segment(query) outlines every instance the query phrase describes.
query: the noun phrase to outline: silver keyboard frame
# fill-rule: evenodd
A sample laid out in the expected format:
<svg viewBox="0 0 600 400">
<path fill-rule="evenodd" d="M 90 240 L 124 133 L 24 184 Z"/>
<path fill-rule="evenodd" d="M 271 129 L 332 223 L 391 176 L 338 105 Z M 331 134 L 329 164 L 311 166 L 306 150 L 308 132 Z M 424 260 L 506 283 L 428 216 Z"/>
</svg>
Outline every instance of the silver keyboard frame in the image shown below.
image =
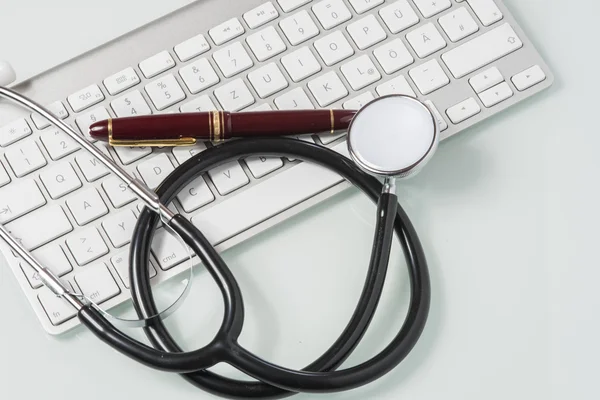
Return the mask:
<svg viewBox="0 0 600 400">
<path fill-rule="evenodd" d="M 378 14 L 379 9 L 394 2 L 389 0 L 372 10 L 360 15 L 346 2 L 353 16 L 349 21 L 328 31 L 323 29 L 310 10 L 310 14 L 321 31 L 319 35 L 297 46 L 291 46 L 278 25 L 279 20 L 303 9 L 310 9 L 316 1 L 285 14 L 275 0 L 271 0 L 281 14 L 279 18 L 253 30 L 249 29 L 242 17 L 243 13 L 263 4 L 266 0 L 201 0 L 174 12 L 17 85 L 14 89 L 42 104 L 49 104 L 60 99 L 71 114 L 66 121 L 73 122 L 75 115 L 66 100 L 67 96 L 96 82 L 106 96 L 106 100 L 80 112 L 84 113 L 96 107 L 103 106 L 114 116 L 109 101 L 131 90 L 138 89 L 152 108 L 152 103 L 143 89 L 144 84 L 172 72 L 187 95 L 186 99 L 161 112 L 178 111 L 182 104 L 197 96 L 208 94 L 215 105 L 219 104 L 212 91 L 232 79 L 242 77 L 257 101 L 250 108 L 267 102 L 273 106 L 273 98 L 301 86 L 317 108 L 318 106 L 306 84 L 317 76 L 335 69 L 350 95 L 330 106 L 340 108 L 345 101 L 369 90 L 377 97 L 376 86 L 399 75 L 404 75 L 421 100 L 431 100 L 450 126 L 442 134 L 442 140 L 452 136 L 551 86 L 554 81 L 554 76 L 528 37 L 501 0 L 495 0 L 505 17 L 489 27 L 484 27 L 465 2 L 452 2 L 452 8 L 428 19 L 423 18 L 413 2 L 409 1 L 421 19 L 419 23 L 395 35 L 391 34 Z M 456 81 L 440 59 L 440 55 L 504 23 L 509 22 L 524 44 L 521 49 L 489 65 L 498 67 L 514 93 L 512 97 L 488 109 L 481 102 L 468 83 L 469 78 L 481 72 L 486 66 Z M 254 63 L 254 67 L 226 80 L 210 56 L 214 51 L 272 24 L 286 43 L 288 50 L 263 63 L 258 62 L 245 42 L 243 43 Z M 217 246 L 218 251 L 224 251 L 346 189 L 350 184 L 343 182 L 229 239 Z M 58 326 L 51 324 L 37 297 L 40 289 L 32 290 L 17 261 L 3 242 L 0 247 L 38 318 L 49 334 L 61 334 L 79 325 L 76 317 Z M 181 67 L 195 61 L 200 57 L 208 57 L 220 78 L 221 83 L 192 96 L 177 72 Z M 265 99 L 260 99 L 247 78 L 248 72 L 274 60 L 288 79 L 288 88 Z M 408 75 L 408 70 L 433 58 L 437 58 L 451 81 L 449 85 L 426 96 L 422 96 Z M 357 92 L 353 91 L 339 70 L 340 65 L 363 54 L 369 54 L 383 78 Z M 325 65 L 312 45 L 314 41 L 335 30 L 342 30 L 356 52 L 353 56 L 329 68 Z M 308 44 L 323 68 L 320 72 L 298 83 L 292 81 L 279 60 L 285 55 Z M 372 54 L 372 50 L 395 38 L 401 38 L 415 59 L 414 63 L 391 75 L 385 73 Z M 362 51 L 357 49 L 345 28 L 349 24 L 373 12 L 388 35 L 388 39 Z M 479 31 L 456 43 L 450 41 L 436 20 L 461 5 L 468 7 L 479 27 Z M 423 59 L 416 55 L 405 36 L 409 32 L 428 22 L 433 22 L 448 43 L 445 48 Z M 127 67 L 133 67 L 142 80 L 139 84 L 113 97 L 109 95 L 102 83 L 105 78 Z M 210 51 L 184 63 L 179 61 L 173 49 L 178 44 L 202 32 L 212 45 Z M 237 17 L 245 27 L 247 33 L 220 46 L 215 46 L 207 30 L 233 17 Z M 177 66 L 150 79 L 145 79 L 139 68 L 141 61 L 163 50 L 170 52 Z M 452 124 L 444 113 L 446 109 L 468 98 L 473 96 L 482 108 L 480 113 L 457 125 Z M 79 229 L 69 212 L 65 210 L 74 228 L 72 232 L 56 240 L 61 242 L 78 230 L 93 225 L 99 227 L 103 218 L 130 208 L 136 212 L 137 201 L 115 211 L 100 185 L 106 177 L 88 184 L 78 167 L 74 167 L 85 187 L 95 186 L 110 210 L 109 214 Z M 517 91 L 509 78 L 534 65 L 539 65 L 547 75 L 544 81 L 522 92 Z M 36 137 L 39 144 L 39 135 L 27 112 L 2 102 L 0 106 L 0 126 L 20 117 L 26 117 L 34 132 L 30 137 Z M 100 233 L 111 250 L 107 255 L 91 263 L 106 263 L 121 289 L 127 291 L 110 262 L 110 258 L 124 249 L 114 249 L 101 228 Z M 225 198 L 248 189 L 259 181 L 242 165 L 250 180 L 249 184 L 225 197 L 219 195 L 211 185 L 216 200 L 191 214 L 181 212 L 188 217 L 217 204 Z M 164 272 L 156 265 L 159 276 L 154 283 L 159 283 L 183 271 L 185 263 Z M 68 196 L 52 201 L 38 177 L 43 168 L 27 176 L 34 177 L 47 199 L 47 204 L 60 203 L 63 207 Z M 153 153 L 125 167 L 139 176 L 136 169 L 137 164 L 165 151 L 174 162 L 173 154 L 167 149 L 155 149 Z M 122 303 L 128 295 L 121 294 L 102 305 L 109 308 Z M 0 147 L 0 155 L 12 181 L 16 179 L 3 156 L 4 151 Z M 62 245 L 75 271 L 79 268 L 68 250 Z M 80 150 L 56 162 L 73 161 Z M 284 167 L 274 173 L 285 170 L 296 163 L 285 160 Z M 40 147 L 50 167 L 53 163 L 44 148 Z M 111 155 L 118 161 L 116 154 L 111 148 Z M 234 13 L 230 11 L 243 9 L 242 13 Z M 338 139 L 332 146 L 344 139 Z"/>
</svg>

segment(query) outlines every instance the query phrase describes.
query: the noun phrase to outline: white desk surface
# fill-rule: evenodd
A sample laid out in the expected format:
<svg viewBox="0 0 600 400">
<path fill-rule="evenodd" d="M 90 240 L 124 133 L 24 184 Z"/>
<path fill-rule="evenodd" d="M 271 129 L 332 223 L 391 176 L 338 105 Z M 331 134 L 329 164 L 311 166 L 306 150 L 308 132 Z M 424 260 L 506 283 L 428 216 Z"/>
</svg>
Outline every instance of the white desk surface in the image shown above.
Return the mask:
<svg viewBox="0 0 600 400">
<path fill-rule="evenodd" d="M 433 293 L 430 318 L 421 340 L 403 364 L 379 381 L 359 390 L 328 396 L 333 399 L 566 399 L 598 399 L 600 394 L 597 384 L 600 324 L 598 318 L 600 195 L 600 135 L 598 131 L 598 20 L 600 6 L 597 1 L 507 0 L 508 5 L 556 73 L 556 83 L 552 89 L 442 144 L 437 156 L 422 174 L 399 189 L 401 200 L 411 215 L 429 256 Z M 299 368 L 318 356 L 334 339 L 350 314 L 361 287 L 370 247 L 373 207 L 355 192 L 348 192 L 225 254 L 247 296 L 247 329 L 241 341 L 268 359 Z M 48 337 L 40 327 L 10 273 L 0 261 L 0 302 L 3 316 L 0 331 L 0 398 L 83 399 L 211 399 L 176 376 L 148 370 L 109 350 L 83 329 L 61 338 Z M 11 60 L 22 80 L 185 4 L 190 0 L 150 1 L 3 0 L 0 13 L 0 58 Z M 403 317 L 394 304 L 405 303 L 406 275 L 396 253 L 386 292 L 372 329 L 349 363 L 364 359 L 386 344 Z M 188 329 L 180 336 L 189 346 L 207 343 L 220 317 L 219 301 L 206 275 L 201 277 L 205 303 L 193 305 L 207 318 L 200 321 L 186 308 Z M 91 17 L 112 22 L 95 31 L 85 24 Z"/>
</svg>

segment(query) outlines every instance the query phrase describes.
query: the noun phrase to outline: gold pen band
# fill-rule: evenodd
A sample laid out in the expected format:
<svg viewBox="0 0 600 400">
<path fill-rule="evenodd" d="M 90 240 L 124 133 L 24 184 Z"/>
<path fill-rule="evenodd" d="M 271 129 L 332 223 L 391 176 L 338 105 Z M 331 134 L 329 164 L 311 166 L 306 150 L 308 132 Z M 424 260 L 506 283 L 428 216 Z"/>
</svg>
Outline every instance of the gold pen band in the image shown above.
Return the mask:
<svg viewBox="0 0 600 400">
<path fill-rule="evenodd" d="M 213 111 L 212 113 L 211 111 L 212 117 L 212 127 L 211 131 L 212 135 L 211 136 L 211 140 L 215 142 L 219 142 L 223 140 L 222 119 L 222 112 L 218 111 Z"/>
<path fill-rule="evenodd" d="M 331 130 L 331 134 L 334 134 L 335 128 L 334 113 L 333 109 L 330 109 L 330 116 Z"/>
</svg>

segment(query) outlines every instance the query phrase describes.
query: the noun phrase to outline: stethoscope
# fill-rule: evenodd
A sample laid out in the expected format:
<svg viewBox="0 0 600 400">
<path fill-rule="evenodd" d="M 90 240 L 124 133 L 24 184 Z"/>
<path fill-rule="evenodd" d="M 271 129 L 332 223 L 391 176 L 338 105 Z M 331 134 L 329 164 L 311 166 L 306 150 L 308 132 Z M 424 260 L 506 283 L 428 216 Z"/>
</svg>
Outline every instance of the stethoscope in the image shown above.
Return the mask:
<svg viewBox="0 0 600 400">
<path fill-rule="evenodd" d="M 222 396 L 240 398 L 269 398 L 282 397 L 299 392 L 325 393 L 347 390 L 364 385 L 384 375 L 400 363 L 414 347 L 424 329 L 430 305 L 430 285 L 426 259 L 417 234 L 395 195 L 396 179 L 412 176 L 420 170 L 434 154 L 439 140 L 437 123 L 428 107 L 415 98 L 399 95 L 380 97 L 359 110 L 349 127 L 347 139 L 349 158 L 329 149 L 295 139 L 276 138 L 235 140 L 211 148 L 191 158 L 173 171 L 155 191 L 130 175 L 92 144 L 42 107 L 12 90 L 0 86 L 0 96 L 13 101 L 44 117 L 88 151 L 118 177 L 124 181 L 146 206 L 140 213 L 131 242 L 130 253 L 130 275 L 133 304 L 152 347 L 135 340 L 120 331 L 103 310 L 66 286 L 48 269 L 39 264 L 29 252 L 0 224 L 0 236 L 21 257 L 37 271 L 41 280 L 56 296 L 60 296 L 77 309 L 80 321 L 101 340 L 121 353 L 142 364 L 162 371 L 178 373 L 195 386 Z M 180 214 L 176 214 L 166 207 L 185 186 L 202 174 L 222 164 L 254 155 L 288 157 L 318 164 L 334 171 L 361 190 L 377 204 L 376 226 L 368 272 L 358 304 L 348 324 L 333 345 L 314 362 L 301 371 L 288 369 L 261 359 L 238 344 L 244 321 L 244 305 L 241 291 L 233 274 L 203 233 Z M 199 258 L 219 288 L 224 301 L 224 314 L 220 329 L 212 341 L 204 347 L 193 351 L 182 351 L 163 323 L 164 314 L 156 305 L 147 269 L 153 235 L 159 222 L 179 236 Z M 370 360 L 351 368 L 336 370 L 354 350 L 368 328 L 378 304 L 385 280 L 394 231 L 402 246 L 408 266 L 411 291 L 408 313 L 400 330 L 390 344 Z M 227 363 L 257 380 L 252 382 L 231 379 L 206 370 L 219 363 Z"/>
</svg>

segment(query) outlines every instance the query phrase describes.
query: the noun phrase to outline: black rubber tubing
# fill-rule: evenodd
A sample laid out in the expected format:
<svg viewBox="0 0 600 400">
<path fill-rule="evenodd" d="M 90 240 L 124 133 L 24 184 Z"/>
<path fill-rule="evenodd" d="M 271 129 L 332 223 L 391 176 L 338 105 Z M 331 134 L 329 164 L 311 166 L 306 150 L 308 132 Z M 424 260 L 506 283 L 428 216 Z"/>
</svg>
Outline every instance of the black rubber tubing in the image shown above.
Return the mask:
<svg viewBox="0 0 600 400">
<path fill-rule="evenodd" d="M 370 280 L 377 267 L 368 274 L 364 290 L 354 315 L 344 332 L 329 350 L 303 372 L 293 371 L 264 362 L 238 346 L 236 340 L 243 321 L 243 304 L 237 311 L 238 317 L 232 319 L 229 332 L 221 330 L 211 345 L 194 352 L 182 353 L 160 320 L 155 320 L 145 331 L 153 346 L 171 353 L 167 354 L 134 341 L 117 332 L 92 309 L 85 308 L 80 314 L 81 320 L 102 339 L 125 354 L 151 367 L 170 371 L 187 372 L 184 377 L 196 386 L 222 396 L 238 398 L 273 398 L 293 394 L 298 391 L 323 392 L 346 390 L 371 382 L 395 367 L 413 348 L 425 326 L 430 302 L 429 278 L 424 253 L 415 231 L 403 209 L 394 201 L 394 208 L 397 208 L 394 227 L 402 245 L 409 267 L 411 298 L 408 315 L 398 335 L 379 355 L 360 365 L 343 371 L 329 372 L 337 367 L 346 359 L 362 338 L 373 315 L 380 296 L 387 265 L 387 256 L 382 270 L 377 271 L 381 279 Z M 349 160 L 330 150 L 292 139 L 250 139 L 230 142 L 217 148 L 212 148 L 190 159 L 170 175 L 156 191 L 165 205 L 172 200 L 182 188 L 203 172 L 229 161 L 252 155 L 272 155 L 293 157 L 317 163 L 335 171 L 354 184 L 374 200 L 380 197 L 381 185 L 377 180 L 362 172 Z M 156 314 L 146 269 L 140 266 L 147 266 L 152 236 L 159 218 L 152 211 L 144 210 L 138 219 L 130 256 L 132 292 L 136 308 L 141 315 Z M 203 370 L 221 361 L 228 362 L 245 372 L 277 387 L 258 382 L 237 381 Z M 188 230 L 198 241 L 198 234 L 203 237 L 187 220 L 177 218 L 173 228 Z M 194 354 L 196 360 L 191 360 L 183 354 Z M 375 247 L 381 239 L 376 232 Z M 372 303 L 370 308 L 364 308 L 366 303 Z M 205 244 L 195 251 L 206 249 Z M 189 369 L 194 363 L 196 368 Z"/>
</svg>

